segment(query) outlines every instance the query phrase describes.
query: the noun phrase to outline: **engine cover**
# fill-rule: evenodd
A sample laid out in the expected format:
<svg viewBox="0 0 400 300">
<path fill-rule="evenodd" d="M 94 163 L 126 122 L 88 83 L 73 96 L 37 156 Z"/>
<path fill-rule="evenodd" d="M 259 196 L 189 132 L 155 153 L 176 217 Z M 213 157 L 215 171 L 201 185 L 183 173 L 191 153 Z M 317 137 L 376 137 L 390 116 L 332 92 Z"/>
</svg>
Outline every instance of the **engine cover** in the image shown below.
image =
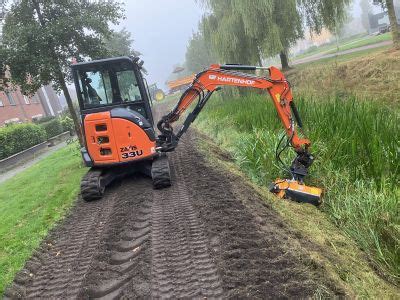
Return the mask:
<svg viewBox="0 0 400 300">
<path fill-rule="evenodd" d="M 93 113 L 85 116 L 84 121 L 84 128 L 86 141 L 87 151 L 95 166 L 101 166 L 134 161 L 149 158 L 156 155 L 154 134 L 150 134 L 149 131 L 154 132 L 152 127 L 149 128 L 147 123 L 138 121 L 134 122 L 126 118 L 113 116 L 112 111 Z"/>
</svg>

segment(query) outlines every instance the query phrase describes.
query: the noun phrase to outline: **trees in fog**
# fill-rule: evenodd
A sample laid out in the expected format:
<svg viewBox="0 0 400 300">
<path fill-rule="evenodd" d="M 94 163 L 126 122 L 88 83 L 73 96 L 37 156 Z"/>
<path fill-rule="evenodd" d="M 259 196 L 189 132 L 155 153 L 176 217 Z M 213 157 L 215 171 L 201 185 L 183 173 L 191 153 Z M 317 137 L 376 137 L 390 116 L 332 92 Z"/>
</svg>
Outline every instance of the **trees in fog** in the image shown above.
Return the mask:
<svg viewBox="0 0 400 300">
<path fill-rule="evenodd" d="M 283 70 L 288 68 L 288 51 L 299 39 L 304 38 L 305 31 L 309 30 L 317 34 L 321 32 L 324 27 L 332 31 L 337 30 L 345 19 L 350 0 L 265 0 L 253 1 L 231 0 L 203 0 L 211 12 L 203 18 L 201 33 L 208 46 L 220 61 L 247 64 L 261 64 L 263 58 L 271 57 L 279 54 Z"/>
</svg>

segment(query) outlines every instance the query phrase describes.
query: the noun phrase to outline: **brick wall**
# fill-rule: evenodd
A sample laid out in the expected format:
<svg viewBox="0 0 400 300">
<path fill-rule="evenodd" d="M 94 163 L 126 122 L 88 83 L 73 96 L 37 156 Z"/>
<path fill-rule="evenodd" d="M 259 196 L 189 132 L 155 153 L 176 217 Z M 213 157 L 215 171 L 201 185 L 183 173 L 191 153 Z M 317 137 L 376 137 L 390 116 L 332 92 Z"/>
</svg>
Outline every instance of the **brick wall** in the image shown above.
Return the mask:
<svg viewBox="0 0 400 300">
<path fill-rule="evenodd" d="M 44 116 L 46 115 L 38 96 L 28 97 L 25 99 L 21 92 L 17 89 L 16 91 L 10 91 L 9 94 L 12 97 L 11 102 L 5 92 L 0 92 L 0 126 L 3 126 L 8 120 L 17 119 L 21 122 L 31 121 L 32 117 L 41 115 Z"/>
</svg>

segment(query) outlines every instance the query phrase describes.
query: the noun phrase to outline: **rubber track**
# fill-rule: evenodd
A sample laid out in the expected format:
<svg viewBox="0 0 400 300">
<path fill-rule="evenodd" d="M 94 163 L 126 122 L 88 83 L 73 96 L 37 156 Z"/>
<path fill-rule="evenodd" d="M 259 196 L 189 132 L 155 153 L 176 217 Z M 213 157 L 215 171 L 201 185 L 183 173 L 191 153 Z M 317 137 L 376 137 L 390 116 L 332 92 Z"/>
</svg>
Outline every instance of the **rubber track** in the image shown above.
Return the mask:
<svg viewBox="0 0 400 300">
<path fill-rule="evenodd" d="M 30 260 L 20 274 L 28 274 L 26 280 L 14 281 L 13 285 L 10 291 L 18 291 L 17 295 L 8 295 L 13 298 L 17 297 L 28 298 L 75 298 L 78 294 L 80 288 L 85 275 L 89 268 L 93 254 L 94 254 L 104 227 L 109 216 L 112 211 L 115 201 L 115 197 L 105 197 L 102 201 L 87 203 L 80 199 L 70 218 L 67 219 L 67 224 L 64 224 L 64 231 L 70 233 L 61 236 L 53 246 L 50 241 L 47 245 L 49 249 L 38 256 Z"/>
<path fill-rule="evenodd" d="M 81 180 L 81 192 L 82 198 L 86 201 L 91 201 L 101 199 L 102 195 L 103 197 L 104 187 L 102 192 L 100 191 L 99 182 L 99 178 L 101 175 L 102 171 L 100 170 L 90 169 Z"/>
<path fill-rule="evenodd" d="M 171 169 L 173 184 L 170 189 L 154 190 L 152 217 L 152 298 L 188 298 L 221 297 L 223 292 L 215 264 L 211 258 L 207 240 L 204 234 L 204 226 L 198 217 L 189 199 L 186 186 L 183 180 L 179 162 L 174 159 L 175 155 L 171 155 L 172 159 Z"/>
<path fill-rule="evenodd" d="M 156 189 L 160 189 L 165 188 L 171 186 L 171 182 L 170 169 L 168 161 L 168 156 L 167 158 L 166 154 L 155 159 L 152 164 L 152 171 L 151 169 L 153 183 L 153 187 Z"/>
</svg>

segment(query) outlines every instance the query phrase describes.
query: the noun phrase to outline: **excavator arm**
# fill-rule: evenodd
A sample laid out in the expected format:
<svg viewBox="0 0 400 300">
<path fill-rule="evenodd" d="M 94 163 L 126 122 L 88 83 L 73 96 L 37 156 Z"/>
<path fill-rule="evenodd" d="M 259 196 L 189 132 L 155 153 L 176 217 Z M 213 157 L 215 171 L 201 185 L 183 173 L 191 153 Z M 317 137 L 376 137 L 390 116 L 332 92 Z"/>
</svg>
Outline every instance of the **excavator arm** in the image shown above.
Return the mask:
<svg viewBox="0 0 400 300">
<path fill-rule="evenodd" d="M 262 67 L 239 65 L 219 65 L 215 64 L 196 75 L 192 83 L 183 94 L 178 102 L 171 112 L 161 118 L 157 125 L 161 133 L 158 138 L 158 145 L 157 150 L 161 152 L 166 152 L 173 151 L 176 147 L 181 137 L 186 131 L 198 115 L 212 95 L 216 91 L 222 86 L 226 86 L 247 87 L 266 90 L 269 94 L 284 128 L 290 144 L 294 149 L 297 154 L 291 165 L 290 170 L 292 177 L 292 181 L 284 180 L 277 180 L 270 190 L 283 197 L 287 196 L 290 185 L 286 185 L 294 180 L 296 184 L 303 185 L 303 178 L 308 174 L 308 169 L 311 165 L 313 161 L 313 156 L 308 152 L 311 144 L 309 140 L 298 135 L 298 128 L 302 128 L 302 122 L 294 103 L 290 85 L 280 70 L 274 67 L 266 68 Z M 192 111 L 188 115 L 179 130 L 175 133 L 172 126 L 196 99 L 197 103 Z M 257 69 L 267 69 L 269 72 L 269 77 L 262 77 L 238 71 L 254 71 Z M 320 202 L 320 194 L 317 201 Z"/>
</svg>

